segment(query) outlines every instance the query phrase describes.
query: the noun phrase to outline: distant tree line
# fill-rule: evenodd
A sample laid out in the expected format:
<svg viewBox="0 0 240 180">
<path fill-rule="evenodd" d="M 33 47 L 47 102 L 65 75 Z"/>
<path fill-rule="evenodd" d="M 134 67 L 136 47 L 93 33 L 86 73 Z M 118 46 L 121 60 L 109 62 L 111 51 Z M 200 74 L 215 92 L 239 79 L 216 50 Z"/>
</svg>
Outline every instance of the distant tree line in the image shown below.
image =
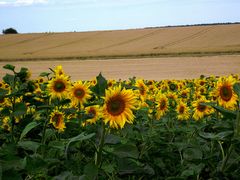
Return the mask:
<svg viewBox="0 0 240 180">
<path fill-rule="evenodd" d="M 194 24 L 180 25 L 171 25 L 165 26 L 151 27 L 147 27 L 143 29 L 146 29 L 158 28 L 173 27 L 182 27 L 197 26 L 202 26 L 217 25 L 225 25 L 236 24 L 240 24 L 240 22 L 227 22 L 225 23 L 210 23 L 198 24 Z"/>
<path fill-rule="evenodd" d="M 17 30 L 16 30 L 13 28 L 6 28 L 8 29 L 3 29 L 2 32 L 4 34 L 18 34 Z"/>
</svg>

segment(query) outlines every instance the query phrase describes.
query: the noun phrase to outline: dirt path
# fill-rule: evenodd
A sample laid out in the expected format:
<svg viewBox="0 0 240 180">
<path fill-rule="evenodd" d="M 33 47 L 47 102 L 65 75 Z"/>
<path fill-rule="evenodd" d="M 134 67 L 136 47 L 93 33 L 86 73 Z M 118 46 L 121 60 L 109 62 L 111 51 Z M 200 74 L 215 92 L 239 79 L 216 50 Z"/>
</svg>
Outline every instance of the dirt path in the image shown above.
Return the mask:
<svg viewBox="0 0 240 180">
<path fill-rule="evenodd" d="M 135 76 L 139 78 L 159 80 L 164 79 L 174 79 L 197 78 L 201 75 L 221 75 L 240 74 L 240 55 L 235 55 L 231 56 L 223 56 L 201 57 L 182 57 L 154 58 L 132 59 L 124 59 L 102 60 L 82 60 L 54 61 L 33 61 L 9 62 L 14 65 L 19 69 L 22 67 L 26 67 L 30 69 L 32 73 L 32 77 L 35 78 L 42 72 L 49 72 L 49 67 L 53 68 L 57 65 L 62 65 L 66 73 L 72 77 L 72 80 L 89 80 L 95 77 L 101 72 L 108 79 L 127 79 L 131 77 Z M 0 79 L 4 76 L 6 72 L 2 67 L 0 70 Z M 0 62 L 0 67 L 4 66 L 8 62 Z"/>
</svg>

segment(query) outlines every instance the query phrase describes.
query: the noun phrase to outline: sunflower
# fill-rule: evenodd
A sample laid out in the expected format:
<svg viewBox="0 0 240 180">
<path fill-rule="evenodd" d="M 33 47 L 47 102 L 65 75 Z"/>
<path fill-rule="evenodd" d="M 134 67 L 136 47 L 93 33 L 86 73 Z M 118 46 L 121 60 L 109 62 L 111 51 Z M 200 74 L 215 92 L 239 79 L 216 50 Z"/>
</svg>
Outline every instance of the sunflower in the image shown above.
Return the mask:
<svg viewBox="0 0 240 180">
<path fill-rule="evenodd" d="M 190 116 L 190 112 L 189 114 L 190 109 L 187 105 L 187 104 L 181 101 L 180 101 L 177 106 L 176 109 L 177 114 L 178 112 L 177 118 L 180 120 L 188 120 Z"/>
<path fill-rule="evenodd" d="M 158 94 L 156 98 L 157 104 L 156 109 L 157 107 L 156 118 L 159 119 L 164 115 L 165 115 L 168 110 L 169 106 L 169 104 L 167 96 L 164 94 Z"/>
<path fill-rule="evenodd" d="M 146 98 L 147 92 L 148 91 L 148 87 L 147 87 L 142 79 L 140 79 L 136 81 L 135 86 L 138 87 L 139 91 L 138 89 L 140 96 L 140 98 L 143 102 Z"/>
<path fill-rule="evenodd" d="M 58 65 L 54 70 L 55 76 L 65 75 L 65 74 L 61 65 Z"/>
<path fill-rule="evenodd" d="M 4 117 L 2 120 L 2 123 L 0 127 L 5 130 L 9 132 L 11 131 L 10 122 L 11 122 L 10 117 L 6 116 L 8 117 Z"/>
<path fill-rule="evenodd" d="M 237 102 L 237 96 L 233 90 L 233 86 L 236 81 L 232 76 L 227 77 L 229 78 L 219 78 L 218 82 L 217 83 L 217 92 L 219 105 L 220 105 L 227 109 L 231 109 L 232 110 L 236 108 Z"/>
<path fill-rule="evenodd" d="M 47 86 L 48 91 L 50 96 L 52 97 L 50 98 L 56 98 L 56 97 L 60 99 L 64 98 L 65 96 L 66 98 L 69 92 L 70 82 L 67 76 L 63 75 L 60 75 L 55 77 L 51 80 L 50 80 Z"/>
<path fill-rule="evenodd" d="M 118 127 L 123 128 L 126 122 L 129 123 L 133 123 L 133 121 L 135 117 L 132 111 L 134 109 L 136 109 L 137 101 L 133 91 L 129 89 L 127 91 L 124 87 L 123 90 L 120 85 L 106 90 L 105 101 L 103 108 L 103 116 L 105 124 L 109 123 L 110 127 L 118 129 Z"/>
<path fill-rule="evenodd" d="M 80 79 L 80 81 L 75 82 L 72 87 L 71 90 L 71 94 L 72 104 L 74 105 L 78 105 L 80 103 L 81 105 L 85 103 L 87 100 L 91 98 L 91 92 L 89 88 L 89 83 L 85 82 L 83 83 Z"/>
<path fill-rule="evenodd" d="M 65 125 L 64 118 L 65 117 L 64 113 L 61 112 L 57 110 L 54 110 L 50 115 L 50 122 L 58 131 L 63 132 L 66 127 Z"/>
<path fill-rule="evenodd" d="M 90 123 L 91 124 L 96 123 L 97 120 L 102 117 L 102 113 L 101 109 L 99 105 L 95 105 L 93 106 L 89 106 L 85 108 L 86 113 L 89 115 L 89 119 L 86 120 L 86 123 Z"/>
<path fill-rule="evenodd" d="M 206 103 L 211 102 L 205 99 L 207 98 L 203 97 L 202 98 L 197 100 L 193 102 L 192 103 L 194 114 L 193 113 L 193 118 L 196 120 L 202 119 L 204 116 L 209 115 L 215 111 L 210 107 L 202 104 L 202 103 Z"/>
<path fill-rule="evenodd" d="M 116 83 L 116 81 L 114 80 L 108 80 L 107 83 L 108 88 L 113 87 Z"/>
<path fill-rule="evenodd" d="M 176 102 L 178 98 L 177 94 L 174 92 L 168 91 L 170 92 L 166 92 L 168 93 L 166 94 L 169 101 L 169 103 L 170 107 L 175 108 L 176 106 Z"/>
</svg>

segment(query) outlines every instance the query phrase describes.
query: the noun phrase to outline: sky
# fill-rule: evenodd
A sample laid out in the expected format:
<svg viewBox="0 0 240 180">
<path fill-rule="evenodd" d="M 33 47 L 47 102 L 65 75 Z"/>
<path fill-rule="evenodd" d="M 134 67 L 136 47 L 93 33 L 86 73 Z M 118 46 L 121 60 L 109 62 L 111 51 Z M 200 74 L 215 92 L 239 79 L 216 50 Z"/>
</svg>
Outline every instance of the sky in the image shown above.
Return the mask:
<svg viewBox="0 0 240 180">
<path fill-rule="evenodd" d="M 236 22 L 240 22 L 240 0 L 0 0 L 0 31 L 11 27 L 15 29 L 20 33 L 54 32 L 92 31 L 99 30 L 134 29 L 138 28 L 180 25 L 215 23 Z"/>
</svg>

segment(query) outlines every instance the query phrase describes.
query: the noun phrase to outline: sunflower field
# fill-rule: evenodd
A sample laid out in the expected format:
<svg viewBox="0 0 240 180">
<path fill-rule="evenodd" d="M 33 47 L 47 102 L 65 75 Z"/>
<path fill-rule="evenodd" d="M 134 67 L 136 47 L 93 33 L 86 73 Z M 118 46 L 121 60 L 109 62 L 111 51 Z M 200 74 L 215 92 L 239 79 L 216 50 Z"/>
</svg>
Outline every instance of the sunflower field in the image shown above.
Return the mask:
<svg viewBox="0 0 240 180">
<path fill-rule="evenodd" d="M 141 179 L 195 179 L 199 180 L 212 179 L 238 179 L 240 175 L 240 108 L 239 104 L 240 96 L 240 81 L 238 75 L 231 75 L 224 77 L 212 76 L 208 77 L 202 76 L 196 79 L 172 80 L 163 80 L 159 81 L 139 79 L 134 77 L 127 80 L 106 80 L 101 73 L 94 79 L 86 81 L 71 81 L 71 77 L 66 74 L 61 65 L 42 73 L 36 79 L 32 79 L 30 70 L 22 68 L 18 72 L 13 65 L 8 64 L 2 67 L 10 71 L 0 80 L 0 179 L 70 179 L 80 179 L 84 180 L 101 179 L 126 179 L 130 180 Z"/>
</svg>

